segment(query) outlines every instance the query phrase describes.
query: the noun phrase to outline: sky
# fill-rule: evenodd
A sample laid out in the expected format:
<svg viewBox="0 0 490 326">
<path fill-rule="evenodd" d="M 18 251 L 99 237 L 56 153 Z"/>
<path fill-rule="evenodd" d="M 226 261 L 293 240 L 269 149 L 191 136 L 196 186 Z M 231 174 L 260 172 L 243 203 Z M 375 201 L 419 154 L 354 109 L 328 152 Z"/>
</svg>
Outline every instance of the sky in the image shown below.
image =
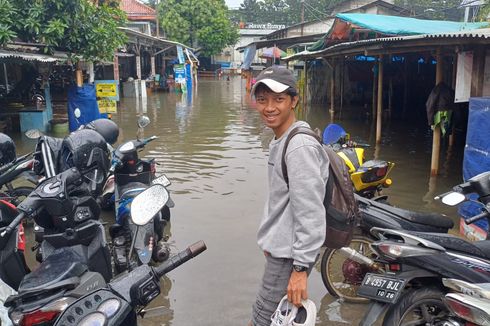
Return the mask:
<svg viewBox="0 0 490 326">
<path fill-rule="evenodd" d="M 226 3 L 229 8 L 238 8 L 243 1 L 244 0 L 225 0 Z"/>
</svg>

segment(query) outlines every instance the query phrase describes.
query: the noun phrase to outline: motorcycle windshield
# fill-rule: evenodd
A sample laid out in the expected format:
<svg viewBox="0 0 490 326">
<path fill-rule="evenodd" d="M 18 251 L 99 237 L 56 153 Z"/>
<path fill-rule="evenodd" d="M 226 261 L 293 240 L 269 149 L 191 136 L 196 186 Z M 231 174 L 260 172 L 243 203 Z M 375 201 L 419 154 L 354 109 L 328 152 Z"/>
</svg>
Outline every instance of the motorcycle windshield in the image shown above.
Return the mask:
<svg viewBox="0 0 490 326">
<path fill-rule="evenodd" d="M 324 129 L 323 136 L 323 142 L 324 144 L 328 144 L 337 143 L 339 140 L 347 135 L 346 131 L 339 125 L 337 124 L 330 124 Z"/>
</svg>

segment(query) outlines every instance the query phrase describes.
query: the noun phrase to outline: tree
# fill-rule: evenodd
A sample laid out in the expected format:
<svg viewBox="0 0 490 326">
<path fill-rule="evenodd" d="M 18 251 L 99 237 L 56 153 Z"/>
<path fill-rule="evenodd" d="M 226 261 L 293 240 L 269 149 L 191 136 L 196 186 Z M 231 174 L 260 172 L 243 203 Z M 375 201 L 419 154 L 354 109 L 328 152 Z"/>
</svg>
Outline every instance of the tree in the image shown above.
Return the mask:
<svg viewBox="0 0 490 326">
<path fill-rule="evenodd" d="M 238 39 L 238 32 L 237 28 L 230 20 L 224 0 L 165 0 L 160 3 L 158 9 L 159 19 L 161 19 L 161 25 L 165 32 L 167 38 L 189 45 L 195 48 L 201 48 L 204 55 L 209 56 L 219 53 L 227 46 L 235 44 Z"/>
<path fill-rule="evenodd" d="M 125 15 L 118 7 L 114 5 L 114 1 L 100 2 L 98 6 L 88 0 L 46 0 L 42 1 L 24 0 L 0 0 L 0 42 L 1 46 L 17 38 L 25 42 L 45 44 L 45 53 L 51 53 L 55 50 L 62 50 L 75 54 L 88 61 L 105 60 L 112 60 L 115 50 L 125 44 L 126 39 L 125 34 L 116 28 L 125 22 Z"/>
<path fill-rule="evenodd" d="M 464 10 L 460 8 L 461 0 L 447 0 L 443 1 L 421 0 L 395 0 L 395 4 L 406 8 L 410 10 L 413 16 L 422 18 L 426 18 L 440 20 L 444 20 L 461 21 L 463 17 Z"/>
</svg>

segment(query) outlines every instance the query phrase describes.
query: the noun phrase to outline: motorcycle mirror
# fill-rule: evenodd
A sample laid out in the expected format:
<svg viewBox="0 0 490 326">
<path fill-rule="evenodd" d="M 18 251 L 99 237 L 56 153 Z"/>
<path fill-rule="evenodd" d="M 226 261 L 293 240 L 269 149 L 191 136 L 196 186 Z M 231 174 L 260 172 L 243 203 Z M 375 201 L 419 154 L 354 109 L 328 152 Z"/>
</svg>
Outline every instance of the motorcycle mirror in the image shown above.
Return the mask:
<svg viewBox="0 0 490 326">
<path fill-rule="evenodd" d="M 74 114 L 77 119 L 81 117 L 81 110 L 78 108 L 77 107 L 74 111 Z"/>
<path fill-rule="evenodd" d="M 43 136 L 44 135 L 40 130 L 36 129 L 30 129 L 25 132 L 25 136 L 30 139 L 37 139 Z"/>
<path fill-rule="evenodd" d="M 167 202 L 169 198 L 169 194 L 165 187 L 159 184 L 155 184 L 150 187 L 136 196 L 133 200 L 131 204 L 131 216 L 132 222 L 136 225 L 141 226 L 146 224 L 164 207 Z"/>
<path fill-rule="evenodd" d="M 140 116 L 138 119 L 137 123 L 139 128 L 144 128 L 150 124 L 150 118 L 147 116 Z"/>
<path fill-rule="evenodd" d="M 442 198 L 442 202 L 447 205 L 450 206 L 454 206 L 466 200 L 466 198 L 464 195 L 457 192 L 451 192 L 443 197 Z"/>
</svg>

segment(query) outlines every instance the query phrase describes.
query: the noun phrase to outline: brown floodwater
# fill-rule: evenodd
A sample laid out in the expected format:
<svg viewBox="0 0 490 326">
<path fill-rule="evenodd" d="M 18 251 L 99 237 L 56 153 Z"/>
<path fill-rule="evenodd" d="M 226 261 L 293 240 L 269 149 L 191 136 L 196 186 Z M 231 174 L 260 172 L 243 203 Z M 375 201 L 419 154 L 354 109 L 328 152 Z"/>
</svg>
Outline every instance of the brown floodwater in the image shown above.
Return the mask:
<svg viewBox="0 0 490 326">
<path fill-rule="evenodd" d="M 148 145 L 142 155 L 157 158 L 158 172 L 165 173 L 172 182 L 169 189 L 176 206 L 171 211 L 171 224 L 168 230 L 173 253 L 198 240 L 204 240 L 209 248 L 204 253 L 170 273 L 162 281 L 162 293 L 150 307 L 166 306 L 166 314 L 145 318 L 141 325 L 175 325 L 179 326 L 202 325 L 246 325 L 251 313 L 251 308 L 263 270 L 264 258 L 256 243 L 256 233 L 267 192 L 266 173 L 268 146 L 273 134 L 264 127 L 245 91 L 244 81 L 237 77 L 230 80 L 200 80 L 193 92 L 188 94 L 166 93 L 153 93 L 145 101 L 127 98 L 123 99 L 118 113 L 114 117 L 122 132 L 118 142 L 135 138 L 137 115 L 146 114 L 153 122 L 144 130 L 145 136 L 155 135 L 160 137 Z M 374 146 L 375 130 L 370 120 L 364 115 L 351 110 L 351 114 L 344 114 L 345 119 L 333 121 L 341 124 L 354 138 L 372 144 L 367 150 L 366 157 L 394 161 L 396 165 L 392 173 L 393 185 L 385 192 L 395 206 L 423 211 L 437 211 L 452 214 L 457 222 L 455 211 L 444 207 L 433 200 L 434 195 L 444 192 L 461 181 L 462 150 L 455 149 L 448 155 L 443 150 L 441 161 L 441 174 L 436 178 L 429 178 L 431 143 L 431 130 L 424 125 L 397 121 L 385 122 L 382 144 Z M 312 273 L 309 282 L 309 295 L 318 307 L 317 326 L 358 324 L 366 305 L 343 303 L 330 296 L 324 287 L 317 267 Z M 299 116 L 314 127 L 323 128 L 332 121 L 326 104 L 299 110 Z M 24 153 L 34 144 L 24 137 L 17 136 L 19 152 Z M 111 223 L 112 215 L 105 213 L 104 219 Z"/>
</svg>

